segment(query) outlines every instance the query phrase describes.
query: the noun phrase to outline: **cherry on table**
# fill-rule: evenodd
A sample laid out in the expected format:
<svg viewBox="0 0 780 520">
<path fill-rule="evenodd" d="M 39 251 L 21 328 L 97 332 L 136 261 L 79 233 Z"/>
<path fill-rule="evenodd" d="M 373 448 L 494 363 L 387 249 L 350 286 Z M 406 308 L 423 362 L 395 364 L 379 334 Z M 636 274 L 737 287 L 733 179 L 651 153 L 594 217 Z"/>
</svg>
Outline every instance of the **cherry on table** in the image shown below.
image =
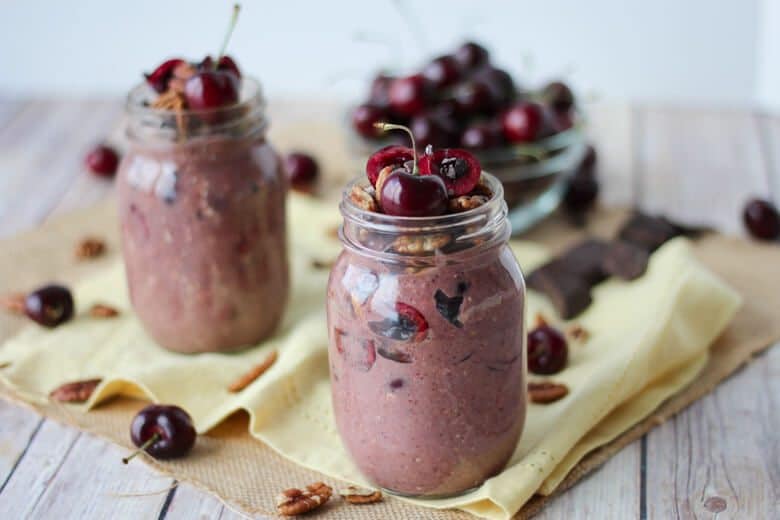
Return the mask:
<svg viewBox="0 0 780 520">
<path fill-rule="evenodd" d="M 34 321 L 46 327 L 55 327 L 67 321 L 72 318 L 74 311 L 74 303 L 73 298 L 69 289 L 63 286 L 55 284 L 51 284 L 42 287 L 30 293 L 26 296 L 24 304 L 25 310 L 25 314 Z"/>
<path fill-rule="evenodd" d="M 424 76 L 420 74 L 395 79 L 391 82 L 388 93 L 388 97 L 390 106 L 394 112 L 402 116 L 411 117 L 423 111 L 427 106 L 429 99 L 429 86 Z"/>
<path fill-rule="evenodd" d="M 528 344 L 527 348 L 528 358 L 528 368 L 533 373 L 543 375 L 548 375 L 558 373 L 566 367 L 568 356 L 568 347 L 565 337 L 559 331 L 548 325 L 544 325 L 531 330 L 528 335 Z"/>
<path fill-rule="evenodd" d="M 756 238 L 763 240 L 774 240 L 780 237 L 780 215 L 777 209 L 771 202 L 761 199 L 755 198 L 748 201 L 743 211 L 743 220 L 749 232 Z"/>
<path fill-rule="evenodd" d="M 434 150 L 429 146 L 419 162 L 420 173 L 425 176 L 432 175 L 440 177 L 446 186 L 449 196 L 459 196 L 464 195 L 472 191 L 478 183 L 482 172 L 480 163 L 470 152 L 460 149 L 440 149 Z"/>
<path fill-rule="evenodd" d="M 319 174 L 319 167 L 315 159 L 310 155 L 300 152 L 295 152 L 288 154 L 285 158 L 285 168 L 292 188 L 297 190 L 306 192 L 310 191 Z"/>
<path fill-rule="evenodd" d="M 462 68 L 467 69 L 473 69 L 482 64 L 487 62 L 489 58 L 488 52 L 485 48 L 478 44 L 473 42 L 466 42 L 459 47 L 455 54 L 455 58 Z"/>
<path fill-rule="evenodd" d="M 109 146 L 105 145 L 99 145 L 88 152 L 85 158 L 85 163 L 88 169 L 95 175 L 103 177 L 113 177 L 117 170 L 119 162 L 119 156 L 116 150 Z"/>
<path fill-rule="evenodd" d="M 239 99 L 239 80 L 232 72 L 216 71 L 200 71 L 185 82 L 184 94 L 189 108 L 195 110 L 211 109 L 231 105 L 237 103 Z"/>
<path fill-rule="evenodd" d="M 457 60 L 452 55 L 443 55 L 434 59 L 423 68 L 422 74 L 428 81 L 431 86 L 436 89 L 442 89 L 451 85 L 458 81 L 460 77 L 460 72 Z"/>
<path fill-rule="evenodd" d="M 180 407 L 173 405 L 149 405 L 141 410 L 133 419 L 130 427 L 132 443 L 140 449 L 122 460 L 126 464 L 142 450 L 157 459 L 166 459 L 182 457 L 192 449 L 197 435 L 189 414 Z"/>
<path fill-rule="evenodd" d="M 165 61 L 156 67 L 152 73 L 146 74 L 144 75 L 148 84 L 158 93 L 162 93 L 167 90 L 169 81 L 173 76 L 173 70 L 179 65 L 184 64 L 187 62 L 180 58 L 174 58 Z"/>
<path fill-rule="evenodd" d="M 441 178 L 433 175 L 424 175 L 414 174 L 403 168 L 395 170 L 388 175 L 381 188 L 380 196 L 381 206 L 384 213 L 395 216 L 416 217 L 435 216 L 443 214 L 448 209 L 448 198 L 447 189 Z"/>
<path fill-rule="evenodd" d="M 541 137 L 544 131 L 545 121 L 545 116 L 543 107 L 536 103 L 526 102 L 522 102 L 515 105 L 503 113 L 502 120 L 504 134 L 507 140 L 511 142 L 531 142 Z"/>
</svg>

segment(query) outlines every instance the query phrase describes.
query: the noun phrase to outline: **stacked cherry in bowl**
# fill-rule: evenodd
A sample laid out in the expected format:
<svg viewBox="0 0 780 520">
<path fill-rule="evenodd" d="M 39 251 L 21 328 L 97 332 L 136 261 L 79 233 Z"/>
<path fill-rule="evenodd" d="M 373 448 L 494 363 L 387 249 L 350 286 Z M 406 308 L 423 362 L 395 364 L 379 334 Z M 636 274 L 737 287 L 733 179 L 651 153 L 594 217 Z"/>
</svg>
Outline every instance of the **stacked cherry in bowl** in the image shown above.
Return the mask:
<svg viewBox="0 0 780 520">
<path fill-rule="evenodd" d="M 377 75 L 371 83 L 367 101 L 351 110 L 352 144 L 357 160 L 362 161 L 380 142 L 393 143 L 375 124 L 384 121 L 405 125 L 410 128 L 421 151 L 429 145 L 439 148 L 463 148 L 473 152 L 485 169 L 502 180 L 514 230 L 522 231 L 555 209 L 563 198 L 585 157 L 587 149 L 582 133 L 574 94 L 564 82 L 553 81 L 536 90 L 521 89 L 508 72 L 491 63 L 488 51 L 478 43 L 466 42 L 452 53 L 433 58 L 414 74 L 403 76 Z M 586 169 L 592 174 L 593 168 L 590 163 Z"/>
</svg>

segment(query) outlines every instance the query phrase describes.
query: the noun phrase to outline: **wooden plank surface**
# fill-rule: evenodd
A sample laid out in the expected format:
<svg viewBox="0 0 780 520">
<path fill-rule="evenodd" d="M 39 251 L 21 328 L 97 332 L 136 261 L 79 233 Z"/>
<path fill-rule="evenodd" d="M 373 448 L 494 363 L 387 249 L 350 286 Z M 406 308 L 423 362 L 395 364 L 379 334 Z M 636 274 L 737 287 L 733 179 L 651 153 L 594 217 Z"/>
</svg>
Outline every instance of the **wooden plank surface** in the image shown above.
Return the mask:
<svg viewBox="0 0 780 520">
<path fill-rule="evenodd" d="M 780 429 L 780 348 L 773 349 L 684 412 L 625 449 L 543 511 L 539 518 L 736 518 L 769 518 L 780 509 L 780 444 L 777 433 Z M 743 112 L 601 104 L 590 108 L 590 134 L 598 149 L 603 203 L 635 204 L 694 222 L 707 215 L 707 222 L 729 232 L 742 232 L 738 214 L 748 194 L 780 195 L 780 119 Z M 249 518 L 187 483 L 171 488 L 173 480 L 156 474 L 141 463 L 124 466 L 119 462 L 123 451 L 109 443 L 41 418 L 23 407 L 0 401 L 0 518 Z M 11 234 L 76 207 L 87 206 L 110 194 L 113 186 L 85 173 L 81 158 L 90 145 L 102 139 L 121 141 L 120 104 L 114 101 L 74 100 L 0 100 L 0 236 Z M 289 112 L 302 118 L 301 110 Z"/>
</svg>

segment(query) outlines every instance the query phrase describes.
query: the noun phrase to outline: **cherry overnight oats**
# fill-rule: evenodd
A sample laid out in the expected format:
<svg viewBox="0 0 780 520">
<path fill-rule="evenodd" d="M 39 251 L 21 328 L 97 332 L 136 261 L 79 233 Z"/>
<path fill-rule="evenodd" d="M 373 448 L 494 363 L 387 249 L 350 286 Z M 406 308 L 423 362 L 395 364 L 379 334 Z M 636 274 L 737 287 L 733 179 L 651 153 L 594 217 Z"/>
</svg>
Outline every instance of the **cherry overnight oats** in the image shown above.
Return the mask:
<svg viewBox="0 0 780 520">
<path fill-rule="evenodd" d="M 340 207 L 345 221 L 340 235 L 345 249 L 332 269 L 328 286 L 329 353 L 334 410 L 340 434 L 355 463 L 367 478 L 391 492 L 415 496 L 447 496 L 471 490 L 502 470 L 515 449 L 524 424 L 526 404 L 524 329 L 524 284 L 520 269 L 507 243 L 510 232 L 501 185 L 495 178 L 483 173 L 481 183 L 490 194 L 485 203 L 467 211 L 428 217 L 401 217 L 360 209 L 352 193 L 359 181 L 348 188 Z"/>
<path fill-rule="evenodd" d="M 244 77 L 240 97 L 235 104 L 202 110 L 165 110 L 150 106 L 151 90 L 146 84 L 135 88 L 128 99 L 130 149 L 119 166 L 118 191 L 122 241 L 130 295 L 136 313 L 151 336 L 164 347 L 181 352 L 227 351 L 254 344 L 271 334 L 283 314 L 288 292 L 288 275 L 285 228 L 285 199 L 286 183 L 280 158 L 264 136 L 267 125 L 259 84 Z"/>
</svg>

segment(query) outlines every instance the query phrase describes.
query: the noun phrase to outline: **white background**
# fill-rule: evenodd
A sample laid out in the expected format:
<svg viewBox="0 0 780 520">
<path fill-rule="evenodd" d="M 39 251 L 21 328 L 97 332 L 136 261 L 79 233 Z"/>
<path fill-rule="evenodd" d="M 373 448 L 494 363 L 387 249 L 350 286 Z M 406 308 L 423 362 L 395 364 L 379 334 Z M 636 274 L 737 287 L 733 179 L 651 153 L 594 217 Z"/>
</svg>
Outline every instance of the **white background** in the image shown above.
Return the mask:
<svg viewBox="0 0 780 520">
<path fill-rule="evenodd" d="M 400 2 L 389 0 L 244 0 L 241 18 L 229 50 L 249 73 L 260 78 L 270 95 L 305 94 L 354 99 L 361 96 L 367 81 L 379 67 L 418 66 L 428 54 L 445 52 L 467 36 L 483 42 L 493 49 L 495 60 L 527 85 L 555 76 L 569 78 L 579 90 L 606 99 L 667 102 L 679 104 L 780 107 L 780 0 L 536 0 L 528 1 L 408 0 Z M 229 0 L 5 0 L 0 3 L 0 94 L 120 95 L 165 57 L 181 55 L 194 59 L 217 51 L 230 13 Z"/>
</svg>

